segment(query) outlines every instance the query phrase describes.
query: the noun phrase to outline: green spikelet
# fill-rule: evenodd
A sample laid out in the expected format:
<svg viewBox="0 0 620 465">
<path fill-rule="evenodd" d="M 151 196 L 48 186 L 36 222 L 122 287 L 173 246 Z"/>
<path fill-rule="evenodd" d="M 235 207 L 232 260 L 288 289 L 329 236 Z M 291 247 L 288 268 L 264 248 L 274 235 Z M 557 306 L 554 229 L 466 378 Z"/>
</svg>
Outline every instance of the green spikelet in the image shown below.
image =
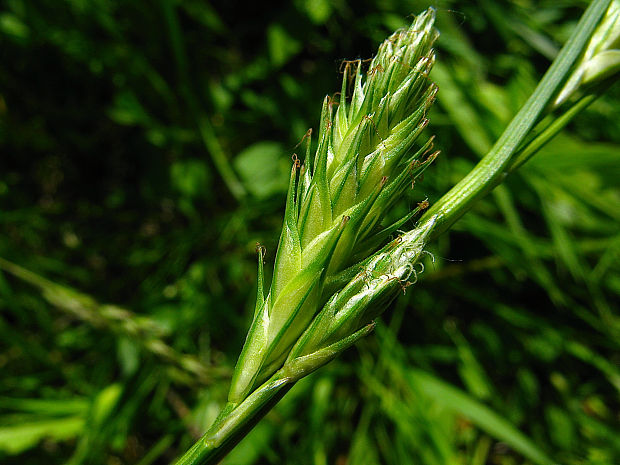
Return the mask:
<svg viewBox="0 0 620 465">
<path fill-rule="evenodd" d="M 345 63 L 339 101 L 328 95 L 323 102 L 317 148 L 313 157 L 308 150 L 303 167 L 296 160 L 292 169 L 283 226 L 275 262 L 271 286 L 266 298 L 259 289 L 255 315 L 233 377 L 229 400 L 233 404 L 243 401 L 254 388 L 282 367 L 293 346 L 300 347 L 298 340 L 311 324 L 331 324 L 332 342 L 349 332 L 363 331 L 359 324 L 365 317 L 351 317 L 351 323 L 330 323 L 325 310 L 317 321 L 314 317 L 328 299 L 325 284 L 331 282 L 329 293 L 339 290 L 332 289 L 335 276 L 371 255 L 398 226 L 413 216 L 408 214 L 391 229 L 378 226 L 386 212 L 437 155 L 431 151 L 431 140 L 412 151 L 420 135 L 428 123 L 427 114 L 438 88 L 427 78 L 435 60 L 432 46 L 439 34 L 434 28 L 434 10 L 430 9 L 417 18 L 410 27 L 396 32 L 385 41 L 366 70 L 360 60 Z M 261 277 L 262 257 L 258 257 Z M 326 347 L 321 357 L 331 352 Z M 335 297 L 338 304 L 344 297 Z M 348 345 L 356 339 L 346 339 Z"/>
<path fill-rule="evenodd" d="M 553 106 L 558 106 L 562 104 L 575 94 L 585 89 L 594 87 L 598 84 L 602 84 L 607 80 L 611 81 L 612 77 L 620 75 L 620 0 L 612 0 L 603 19 L 599 24 L 582 56 L 580 61 L 556 98 Z"/>
<path fill-rule="evenodd" d="M 423 253 L 428 237 L 435 225 L 435 217 L 431 217 L 428 221 L 413 230 L 406 233 L 374 255 L 361 267 L 361 271 L 340 291 L 333 295 L 298 341 L 289 354 L 287 363 L 299 357 L 304 357 L 345 340 L 365 327 L 383 311 L 400 290 L 413 283 L 417 278 L 417 272 L 415 267 Z"/>
</svg>

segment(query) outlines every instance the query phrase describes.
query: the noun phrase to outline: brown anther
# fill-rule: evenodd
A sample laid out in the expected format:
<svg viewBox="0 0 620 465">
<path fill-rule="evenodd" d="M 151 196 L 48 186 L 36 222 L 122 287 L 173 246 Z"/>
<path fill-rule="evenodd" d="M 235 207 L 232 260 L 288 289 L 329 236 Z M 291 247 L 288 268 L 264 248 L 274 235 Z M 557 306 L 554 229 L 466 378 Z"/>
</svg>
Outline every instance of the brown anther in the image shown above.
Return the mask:
<svg viewBox="0 0 620 465">
<path fill-rule="evenodd" d="M 413 283 L 407 280 L 405 281 L 404 282 L 399 280 L 399 283 L 403 292 L 403 295 L 407 294 L 406 293 L 406 289 L 413 284 Z"/>
<path fill-rule="evenodd" d="M 411 181 L 411 189 L 414 189 L 416 176 L 415 177 L 414 171 L 422 165 L 422 163 L 417 159 L 412 161 L 409 167 L 410 171 Z"/>
<path fill-rule="evenodd" d="M 429 164 L 435 160 L 439 155 L 441 152 L 442 151 L 438 150 L 436 151 L 430 155 L 424 160 L 424 164 Z"/>
<path fill-rule="evenodd" d="M 377 73 L 378 72 L 383 72 L 384 70 L 383 66 L 380 63 L 369 70 L 367 74 L 370 76 L 371 76 Z"/>
<path fill-rule="evenodd" d="M 312 134 L 313 131 L 312 128 L 309 128 L 304 135 L 297 145 L 295 145 L 294 149 L 298 148 L 305 140 L 310 138 Z"/>
<path fill-rule="evenodd" d="M 429 204 L 428 200 L 423 200 L 423 201 L 418 203 L 417 206 L 420 210 L 424 210 L 428 208 L 430 204 Z"/>
<path fill-rule="evenodd" d="M 257 241 L 255 251 L 261 256 L 263 257 L 263 264 L 264 262 L 264 258 L 266 254 L 266 247 L 265 247 L 258 242 Z"/>
<path fill-rule="evenodd" d="M 421 158 L 425 158 L 426 156 L 428 159 L 427 154 L 428 154 L 432 151 L 434 147 L 434 143 L 433 142 L 435 137 L 434 135 L 430 137 L 430 142 L 429 146 L 422 155 Z M 438 153 L 437 151 L 436 153 Z"/>
<path fill-rule="evenodd" d="M 338 105 L 339 103 L 338 101 L 337 103 L 333 97 L 328 95 L 327 97 L 328 101 L 328 106 L 330 107 L 330 111 L 334 105 Z"/>
<path fill-rule="evenodd" d="M 301 162 L 296 153 L 293 153 L 292 157 L 291 157 L 293 161 L 295 169 L 300 168 L 301 164 Z"/>
<path fill-rule="evenodd" d="M 404 295 L 406 292 L 406 288 L 412 285 L 413 283 L 407 280 L 401 280 L 398 276 L 394 276 L 387 279 L 387 282 L 397 281 L 402 290 Z"/>
<path fill-rule="evenodd" d="M 353 77 L 357 72 L 358 70 L 361 65 L 361 60 L 342 60 L 339 70 L 340 74 L 344 74 L 346 71 L 348 76 L 349 74 L 350 76 L 349 72 L 351 67 L 351 65 L 356 65 L 355 71 L 352 75 Z"/>
</svg>

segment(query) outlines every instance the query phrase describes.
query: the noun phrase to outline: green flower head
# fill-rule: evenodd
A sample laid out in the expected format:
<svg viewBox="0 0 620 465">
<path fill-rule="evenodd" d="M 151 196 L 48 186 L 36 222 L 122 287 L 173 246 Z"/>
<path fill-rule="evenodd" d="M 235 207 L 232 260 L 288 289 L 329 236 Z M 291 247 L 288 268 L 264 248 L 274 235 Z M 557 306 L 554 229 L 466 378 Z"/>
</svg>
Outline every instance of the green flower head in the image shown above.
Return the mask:
<svg viewBox="0 0 620 465">
<path fill-rule="evenodd" d="M 411 27 L 396 32 L 381 45 L 376 56 L 366 67 L 361 60 L 345 62 L 341 89 L 338 97 L 327 96 L 323 103 L 316 152 L 311 156 L 309 141 L 304 165 L 295 156 L 291 174 L 284 223 L 276 257 L 270 292 L 264 298 L 261 282 L 253 321 L 233 378 L 230 402 L 241 401 L 254 386 L 280 368 L 292 347 L 328 298 L 325 294 L 325 281 L 373 254 L 397 228 L 412 217 L 419 208 L 386 229 L 379 224 L 391 207 L 438 154 L 432 152 L 432 138 L 415 145 L 428 122 L 427 113 L 435 98 L 438 87 L 428 79 L 435 57 L 432 46 L 439 34 L 434 28 L 434 9 L 429 9 L 415 19 Z"/>
</svg>

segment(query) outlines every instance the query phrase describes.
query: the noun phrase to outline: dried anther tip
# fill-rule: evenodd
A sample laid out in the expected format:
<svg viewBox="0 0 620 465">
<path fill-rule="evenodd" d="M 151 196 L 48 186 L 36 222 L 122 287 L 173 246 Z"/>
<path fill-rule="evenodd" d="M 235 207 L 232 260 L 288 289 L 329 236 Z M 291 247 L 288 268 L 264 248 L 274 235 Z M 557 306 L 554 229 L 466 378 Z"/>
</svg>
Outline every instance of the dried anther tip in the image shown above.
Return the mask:
<svg viewBox="0 0 620 465">
<path fill-rule="evenodd" d="M 292 157 L 291 158 L 293 162 L 295 168 L 300 168 L 301 164 L 301 162 L 296 153 L 293 153 Z"/>
</svg>

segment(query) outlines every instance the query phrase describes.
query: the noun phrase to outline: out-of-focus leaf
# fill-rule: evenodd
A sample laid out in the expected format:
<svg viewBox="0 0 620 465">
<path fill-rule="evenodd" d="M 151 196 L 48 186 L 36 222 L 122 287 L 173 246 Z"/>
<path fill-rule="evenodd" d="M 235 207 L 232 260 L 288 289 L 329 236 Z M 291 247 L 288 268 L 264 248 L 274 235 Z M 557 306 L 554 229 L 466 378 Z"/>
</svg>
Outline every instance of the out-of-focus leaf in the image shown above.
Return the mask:
<svg viewBox="0 0 620 465">
<path fill-rule="evenodd" d="M 211 175 L 204 160 L 196 159 L 183 159 L 173 163 L 170 169 L 170 177 L 172 186 L 182 195 L 190 199 L 208 196 L 208 191 L 211 181 Z"/>
<path fill-rule="evenodd" d="M 27 412 L 50 416 L 65 416 L 85 413 L 89 404 L 87 399 L 81 398 L 59 399 L 28 399 L 20 398 L 0 397 L 0 407 L 6 411 L 12 411 Z"/>
<path fill-rule="evenodd" d="M 0 13 L 0 31 L 7 35 L 14 37 L 14 38 L 23 40 L 28 39 L 30 34 L 30 30 L 28 26 L 21 21 L 18 17 L 10 13 Z"/>
<path fill-rule="evenodd" d="M 302 46 L 298 41 L 291 37 L 289 33 L 279 24 L 272 24 L 267 31 L 268 44 L 271 61 L 274 66 L 279 67 L 285 64 L 286 62 L 300 51 Z"/>
<path fill-rule="evenodd" d="M 570 413 L 557 407 L 558 406 L 551 405 L 546 409 L 545 414 L 548 424 L 548 428 L 551 439 L 559 449 L 563 450 L 570 449 L 571 445 L 575 440 L 575 427 L 572 419 Z"/>
<path fill-rule="evenodd" d="M 490 435 L 502 441 L 534 462 L 541 465 L 550 465 L 554 463 L 547 455 L 526 436 L 508 421 L 488 407 L 457 388 L 424 371 L 412 369 L 408 374 L 408 380 L 427 396 L 436 402 L 462 415 L 467 418 Z"/>
<path fill-rule="evenodd" d="M 288 179 L 290 168 L 290 161 L 282 156 L 285 152 L 283 146 L 276 142 L 264 141 L 251 145 L 238 154 L 234 161 L 234 165 L 242 180 L 247 190 L 259 199 L 263 199 L 277 193 L 285 192 L 288 186 Z"/>
<path fill-rule="evenodd" d="M 90 420 L 95 424 L 100 425 L 109 417 L 117 406 L 123 389 L 122 385 L 116 383 L 108 386 L 97 395 L 91 409 L 90 416 Z"/>
<path fill-rule="evenodd" d="M 329 18 L 331 14 L 332 10 L 332 3 L 328 0 L 304 0 L 303 2 L 299 2 L 313 23 L 318 24 L 322 24 L 326 22 Z"/>
<path fill-rule="evenodd" d="M 0 426 L 0 449 L 8 454 L 18 454 L 30 448 L 35 446 L 42 440 L 46 438 L 61 441 L 73 438 L 80 434 L 84 426 L 85 422 L 84 417 L 80 416 L 73 416 L 73 417 L 50 419 L 46 419 L 14 425 Z"/>
</svg>

